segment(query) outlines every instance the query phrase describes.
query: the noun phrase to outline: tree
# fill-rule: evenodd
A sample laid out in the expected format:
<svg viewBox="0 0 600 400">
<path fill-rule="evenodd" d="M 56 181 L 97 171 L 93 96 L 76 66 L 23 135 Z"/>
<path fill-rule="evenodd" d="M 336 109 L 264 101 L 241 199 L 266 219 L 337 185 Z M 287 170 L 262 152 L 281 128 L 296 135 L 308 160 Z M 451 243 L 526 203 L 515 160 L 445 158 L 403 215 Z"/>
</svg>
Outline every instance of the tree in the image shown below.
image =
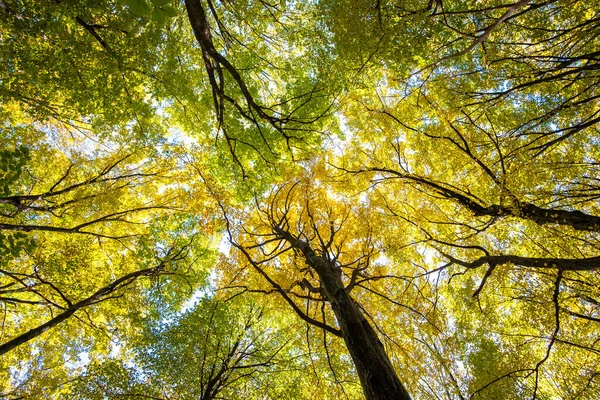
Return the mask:
<svg viewBox="0 0 600 400">
<path fill-rule="evenodd" d="M 355 238 L 341 230 L 345 224 L 352 225 L 365 222 L 349 220 L 352 209 L 337 210 L 315 194 L 315 189 L 308 186 L 279 186 L 263 204 L 257 204 L 258 217 L 257 226 L 246 224 L 242 227 L 227 225 L 230 236 L 233 231 L 245 233 L 242 244 L 233 238 L 232 243 L 245 257 L 247 261 L 270 285 L 273 291 L 281 295 L 303 320 L 336 336 L 342 337 L 353 360 L 366 397 L 370 399 L 408 399 L 409 395 L 397 376 L 393 366 L 375 330 L 367 318 L 361 304 L 350 296 L 352 290 L 370 280 L 363 275 L 370 266 L 376 251 L 370 242 L 374 240 L 369 233 L 362 232 Z M 311 303 L 321 304 L 323 319 L 317 320 L 304 313 L 293 298 L 306 299 L 308 309 Z M 285 269 L 286 275 L 281 283 L 273 278 L 267 269 L 271 262 L 277 263 L 275 269 Z M 325 317 L 324 308 L 326 304 L 331 307 L 338 328 L 328 324 Z M 298 270 L 298 257 L 306 267 Z M 349 248 L 346 242 L 352 242 L 357 249 Z M 296 191 L 305 192 L 305 197 L 297 196 Z M 301 289 L 300 294 L 293 289 L 297 286 Z"/>
<path fill-rule="evenodd" d="M 47 283 L 62 299 L 67 305 L 61 306 L 50 300 L 46 300 L 50 308 L 53 306 L 64 311 L 52 319 L 10 340 L 4 344 L 0 345 L 0 355 L 12 350 L 19 346 L 24 344 L 42 334 L 61 323 L 79 311 L 111 298 L 119 295 L 118 292 L 135 282 L 139 277 L 156 276 L 168 273 L 166 266 L 177 262 L 185 257 L 184 248 L 177 250 L 176 254 L 171 254 L 174 249 L 169 249 L 164 260 L 160 259 L 158 265 L 153 267 L 132 272 L 115 280 L 89 296 L 75 303 L 71 300 L 53 284 L 42 280 L 36 272 L 36 276 L 24 276 L 18 277 L 14 274 L 4 272 L 7 276 L 14 279 L 25 286 L 21 288 L 13 289 L 11 284 L 5 285 L 4 288 L 11 287 L 4 293 L 31 291 L 40 297 L 46 299 L 46 297 L 30 287 L 40 286 Z M 17 303 L 21 302 L 31 304 L 45 304 L 42 302 L 38 302 L 18 299 L 14 298 L 2 298 L 7 303 Z"/>
<path fill-rule="evenodd" d="M 274 332 L 263 319 L 263 312 L 252 304 L 243 304 L 238 301 L 222 302 L 204 298 L 184 312 L 176 312 L 166 321 L 149 319 L 142 323 L 143 330 L 132 347 L 121 349 L 121 360 L 101 360 L 86 372 L 84 378 L 73 387 L 71 395 L 78 398 L 102 398 L 106 396 L 128 398 L 143 396 L 154 398 L 184 399 L 189 398 L 211 399 L 226 398 L 241 398 L 260 391 L 274 393 L 293 393 L 295 381 L 286 375 L 287 388 L 261 379 L 262 374 L 268 372 L 278 377 L 278 370 L 273 366 L 286 361 L 281 352 L 289 339 L 284 332 Z M 106 379 L 110 374 L 121 377 L 117 382 Z"/>
<path fill-rule="evenodd" d="M 178 313 L 192 293 L 204 293 L 208 305 L 252 298 L 264 305 L 264 318 L 274 323 L 277 341 L 284 323 L 306 323 L 305 336 L 276 349 L 287 361 L 255 370 L 251 376 L 286 376 L 281 366 L 308 371 L 292 396 L 321 397 L 358 397 L 356 379 L 369 398 L 460 398 L 598 398 L 599 246 L 598 165 L 599 15 L 594 5 L 580 0 L 499 2 L 323 0 L 316 2 L 122 0 L 30 3 L 4 0 L 0 2 L 2 133 L 4 148 L 0 154 L 0 300 L 4 307 L 3 344 L 73 310 L 72 318 L 3 355 L 4 395 L 48 397 L 77 389 L 85 398 L 113 385 L 115 397 L 126 393 L 158 397 L 184 393 L 180 388 L 164 394 L 143 383 L 143 377 L 115 353 L 116 343 L 127 349 L 130 363 L 178 357 L 179 332 L 215 330 L 217 338 L 227 338 L 228 309 L 183 317 Z M 113 291 L 123 279 L 157 268 L 173 274 Z M 198 359 L 188 359 L 182 381 L 206 398 L 206 381 L 192 379 Z M 179 268 L 161 267 L 169 248 L 176 252 L 195 238 Z M 203 360 L 219 369 L 222 348 L 207 345 Z M 152 331 L 145 315 L 156 321 L 176 315 L 172 326 Z M 248 397 L 277 397 L 248 380 Z M 94 307 L 91 303 L 101 288 L 109 288 L 111 298 Z M 81 355 L 93 360 L 69 367 L 60 361 Z M 152 373 L 167 382 L 163 366 Z M 213 326 L 205 315 L 220 315 Z M 139 341 L 138 331 L 151 332 Z"/>
</svg>

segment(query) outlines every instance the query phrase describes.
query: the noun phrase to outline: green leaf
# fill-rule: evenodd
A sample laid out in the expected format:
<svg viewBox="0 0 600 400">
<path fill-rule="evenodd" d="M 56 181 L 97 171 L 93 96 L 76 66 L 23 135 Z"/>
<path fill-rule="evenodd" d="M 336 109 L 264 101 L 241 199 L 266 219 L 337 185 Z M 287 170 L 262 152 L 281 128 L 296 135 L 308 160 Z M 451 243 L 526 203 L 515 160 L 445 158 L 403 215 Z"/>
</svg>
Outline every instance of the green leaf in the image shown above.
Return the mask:
<svg viewBox="0 0 600 400">
<path fill-rule="evenodd" d="M 171 6 L 165 5 L 167 6 L 162 6 L 161 9 L 167 17 L 175 17 L 178 13 L 176 8 Z"/>
<path fill-rule="evenodd" d="M 151 0 L 152 3 L 157 7 L 161 7 L 165 5 L 170 1 L 168 0 Z"/>
<path fill-rule="evenodd" d="M 150 7 L 149 6 L 146 2 L 145 0 L 127 0 L 126 2 L 128 6 L 133 14 L 139 17 L 146 15 L 150 11 Z"/>
<path fill-rule="evenodd" d="M 164 12 L 160 9 L 158 8 L 154 8 L 152 11 L 152 20 L 160 24 L 164 24 L 166 20 L 166 16 Z"/>
</svg>

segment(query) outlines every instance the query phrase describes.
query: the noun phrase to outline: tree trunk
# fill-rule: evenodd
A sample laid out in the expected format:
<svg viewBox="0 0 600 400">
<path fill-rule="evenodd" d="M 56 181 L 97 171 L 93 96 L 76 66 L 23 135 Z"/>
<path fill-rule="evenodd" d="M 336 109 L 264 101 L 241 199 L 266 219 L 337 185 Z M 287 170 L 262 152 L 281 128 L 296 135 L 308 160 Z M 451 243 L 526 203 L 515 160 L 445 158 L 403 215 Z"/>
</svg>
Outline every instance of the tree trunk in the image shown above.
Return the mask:
<svg viewBox="0 0 600 400">
<path fill-rule="evenodd" d="M 346 290 L 342 282 L 339 270 L 334 270 L 328 265 L 325 273 L 319 273 L 325 296 L 330 303 L 335 314 L 348 350 L 353 360 L 363 388 L 367 400 L 409 400 L 410 396 L 400 381 L 384 348 L 375 331 Z"/>
<path fill-rule="evenodd" d="M 341 277 L 341 270 L 334 262 L 330 262 L 317 255 L 307 242 L 296 238 L 288 232 L 281 229 L 276 229 L 277 233 L 294 247 L 302 252 L 308 265 L 313 268 L 319 276 L 324 296 L 331 305 L 341 330 L 343 339 L 355 365 L 365 396 L 367 400 L 410 400 L 410 396 L 399 379 L 382 343 L 371 325 L 347 291 L 343 284 Z"/>
</svg>

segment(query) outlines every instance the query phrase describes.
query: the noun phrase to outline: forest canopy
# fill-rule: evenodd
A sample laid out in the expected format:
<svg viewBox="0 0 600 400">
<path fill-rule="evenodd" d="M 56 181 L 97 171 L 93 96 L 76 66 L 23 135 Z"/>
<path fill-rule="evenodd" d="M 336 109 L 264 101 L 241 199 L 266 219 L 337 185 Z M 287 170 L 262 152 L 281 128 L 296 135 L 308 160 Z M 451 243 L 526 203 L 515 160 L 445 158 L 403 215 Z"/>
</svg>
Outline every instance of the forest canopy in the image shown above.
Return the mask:
<svg viewBox="0 0 600 400">
<path fill-rule="evenodd" d="M 594 1 L 572 0 L 370 0 L 97 0 L 0 0 L 0 397 L 10 399 L 454 399 L 600 399 L 600 9 Z"/>
</svg>

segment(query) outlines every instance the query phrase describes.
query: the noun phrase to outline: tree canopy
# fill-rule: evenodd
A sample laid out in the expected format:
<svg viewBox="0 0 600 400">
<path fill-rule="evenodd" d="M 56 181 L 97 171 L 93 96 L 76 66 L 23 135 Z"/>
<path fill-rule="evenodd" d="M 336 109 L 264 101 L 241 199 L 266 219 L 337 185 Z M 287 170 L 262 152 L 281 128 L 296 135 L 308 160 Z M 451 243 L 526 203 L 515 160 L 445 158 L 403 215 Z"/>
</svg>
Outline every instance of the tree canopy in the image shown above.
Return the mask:
<svg viewBox="0 0 600 400">
<path fill-rule="evenodd" d="M 600 397 L 600 11 L 595 3 L 578 0 L 478 0 L 319 0 L 315 1 L 223 0 L 0 0 L 0 378 L 0 397 L 10 399 L 246 399 L 596 399 Z"/>
</svg>

